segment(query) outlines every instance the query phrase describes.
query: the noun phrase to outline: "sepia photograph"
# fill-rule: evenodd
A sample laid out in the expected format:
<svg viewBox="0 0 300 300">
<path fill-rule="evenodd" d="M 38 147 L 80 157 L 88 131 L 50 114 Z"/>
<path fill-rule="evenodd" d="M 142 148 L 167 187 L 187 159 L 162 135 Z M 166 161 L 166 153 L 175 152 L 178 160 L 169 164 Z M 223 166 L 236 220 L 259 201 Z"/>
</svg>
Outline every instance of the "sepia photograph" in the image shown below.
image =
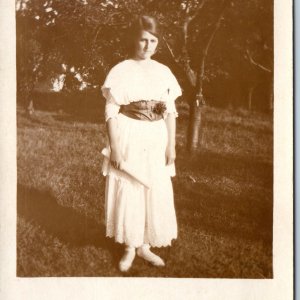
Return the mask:
<svg viewBox="0 0 300 300">
<path fill-rule="evenodd" d="M 0 105 L 0 198 L 0 298 L 5 300 L 104 299 L 143 299 L 272 300 L 293 299 L 294 250 L 293 159 L 293 10 L 292 0 L 171 0 L 167 1 L 143 0 L 0 0 L 1 66 Z"/>
<path fill-rule="evenodd" d="M 0 86 L 0 158 L 0 298 L 5 300 L 104 299 L 123 299 L 288 300 L 294 297 L 294 277 L 293 126 L 293 7 L 291 0 L 238 1 L 234 0 L 68 0 L 0 0 L 0 54 L 2 82 Z"/>
<path fill-rule="evenodd" d="M 273 279 L 273 87 L 274 50 L 273 45 L 273 1 L 197 0 L 164 1 L 108 0 L 16 0 L 17 141 L 17 277 L 24 277 L 144 277 Z"/>
</svg>

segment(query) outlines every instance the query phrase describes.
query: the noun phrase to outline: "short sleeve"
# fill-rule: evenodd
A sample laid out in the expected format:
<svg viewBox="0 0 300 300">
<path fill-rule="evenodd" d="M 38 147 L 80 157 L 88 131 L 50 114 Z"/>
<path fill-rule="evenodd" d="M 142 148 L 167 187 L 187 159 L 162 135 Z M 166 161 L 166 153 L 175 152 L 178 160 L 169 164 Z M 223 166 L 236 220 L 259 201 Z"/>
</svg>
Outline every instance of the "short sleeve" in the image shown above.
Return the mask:
<svg viewBox="0 0 300 300">
<path fill-rule="evenodd" d="M 110 118 L 114 118 L 117 117 L 118 114 L 120 109 L 120 105 L 117 104 L 111 96 L 110 95 L 108 99 L 106 99 L 105 112 L 105 122 L 107 122 Z"/>
<path fill-rule="evenodd" d="M 169 68 L 168 70 L 167 90 L 166 113 L 166 115 L 169 113 L 174 113 L 176 118 L 177 116 L 178 118 L 178 113 L 176 108 L 175 101 L 178 97 L 182 95 L 182 91 L 180 86 L 176 78 Z"/>
<path fill-rule="evenodd" d="M 108 121 L 109 118 L 115 118 L 118 114 L 120 109 L 120 105 L 122 104 L 124 96 L 121 77 L 118 69 L 115 65 L 108 74 L 101 88 L 102 94 L 106 100 L 105 111 L 105 121 Z"/>
</svg>

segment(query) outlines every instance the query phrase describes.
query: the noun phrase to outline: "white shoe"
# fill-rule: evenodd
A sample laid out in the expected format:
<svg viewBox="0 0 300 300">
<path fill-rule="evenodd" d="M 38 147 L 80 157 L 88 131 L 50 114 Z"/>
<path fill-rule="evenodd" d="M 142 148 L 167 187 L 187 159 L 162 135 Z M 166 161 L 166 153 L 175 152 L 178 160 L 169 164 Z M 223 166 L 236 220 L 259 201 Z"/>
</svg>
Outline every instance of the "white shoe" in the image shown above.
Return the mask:
<svg viewBox="0 0 300 300">
<path fill-rule="evenodd" d="M 140 258 L 141 257 L 152 264 L 152 265 L 160 267 L 165 266 L 165 264 L 163 260 L 157 255 L 150 251 L 150 246 L 148 245 L 143 245 L 137 249 L 137 254 Z"/>
<path fill-rule="evenodd" d="M 135 248 L 131 247 L 127 247 L 125 250 L 125 253 L 119 263 L 119 270 L 122 272 L 126 272 L 131 268 L 133 261 L 135 257 Z"/>
</svg>

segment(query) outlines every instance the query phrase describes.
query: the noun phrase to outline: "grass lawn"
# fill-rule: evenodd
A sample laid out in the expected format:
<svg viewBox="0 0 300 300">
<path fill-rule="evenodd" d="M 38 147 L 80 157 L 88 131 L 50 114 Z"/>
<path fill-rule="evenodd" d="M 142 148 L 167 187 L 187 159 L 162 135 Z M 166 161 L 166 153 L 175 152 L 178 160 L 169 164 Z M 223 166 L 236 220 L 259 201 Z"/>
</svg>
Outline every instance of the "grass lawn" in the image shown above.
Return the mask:
<svg viewBox="0 0 300 300">
<path fill-rule="evenodd" d="M 91 110 L 79 109 L 71 111 L 63 110 L 37 110 L 30 116 L 23 107 L 19 106 L 17 111 L 18 123 L 18 187 L 17 208 L 18 212 L 17 229 L 17 275 L 26 277 L 39 276 L 120 276 L 226 278 L 272 278 L 273 168 L 273 124 L 271 115 L 244 111 L 207 108 L 203 117 L 202 147 L 194 157 L 187 157 L 184 150 L 188 113 L 187 106 L 182 103 L 177 106 L 180 114 L 177 124 L 177 158 L 176 162 L 177 176 L 173 179 L 179 235 L 172 247 L 158 248 L 154 251 L 166 261 L 166 268 L 157 269 L 137 257 L 129 274 L 122 274 L 118 269 L 118 261 L 122 254 L 122 246 L 105 237 L 104 214 L 104 195 L 105 179 L 101 174 L 102 156 L 100 152 L 105 142 L 105 125 L 103 119 L 103 105 Z"/>
</svg>

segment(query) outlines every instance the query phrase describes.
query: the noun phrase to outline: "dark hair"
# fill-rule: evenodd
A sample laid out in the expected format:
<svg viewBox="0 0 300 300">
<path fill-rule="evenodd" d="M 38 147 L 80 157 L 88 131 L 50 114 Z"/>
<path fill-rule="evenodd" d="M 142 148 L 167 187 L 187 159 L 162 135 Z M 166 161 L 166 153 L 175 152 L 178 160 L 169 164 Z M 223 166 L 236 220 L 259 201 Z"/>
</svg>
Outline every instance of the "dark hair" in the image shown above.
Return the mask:
<svg viewBox="0 0 300 300">
<path fill-rule="evenodd" d="M 154 17 L 143 15 L 141 16 L 135 17 L 134 19 L 129 26 L 127 32 L 126 36 L 127 40 L 127 44 L 128 54 L 132 55 L 134 50 L 134 46 L 135 42 L 141 33 L 142 31 L 146 31 L 157 37 L 159 39 L 161 36 L 161 34 L 159 26 L 157 22 Z"/>
</svg>

